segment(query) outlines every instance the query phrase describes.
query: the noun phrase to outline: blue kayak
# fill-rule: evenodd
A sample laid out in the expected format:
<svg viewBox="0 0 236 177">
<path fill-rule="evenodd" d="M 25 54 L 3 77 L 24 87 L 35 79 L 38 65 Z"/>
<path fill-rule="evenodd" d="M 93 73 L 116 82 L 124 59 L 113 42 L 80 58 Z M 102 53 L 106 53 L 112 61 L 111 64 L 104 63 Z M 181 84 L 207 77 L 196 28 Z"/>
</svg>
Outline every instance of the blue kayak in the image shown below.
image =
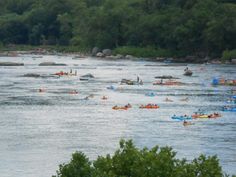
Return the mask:
<svg viewBox="0 0 236 177">
<path fill-rule="evenodd" d="M 225 104 L 236 104 L 236 100 L 229 100 L 225 102 L 227 103 Z"/>
<path fill-rule="evenodd" d="M 115 87 L 111 85 L 112 86 L 107 87 L 107 89 L 114 90 L 115 90 Z"/>
<path fill-rule="evenodd" d="M 228 112 L 236 112 L 236 107 L 223 107 L 223 111 Z"/>
<path fill-rule="evenodd" d="M 157 96 L 156 95 L 156 94 L 152 92 L 148 93 L 147 93 L 144 95 L 151 97 Z"/>
<path fill-rule="evenodd" d="M 171 117 L 172 119 L 177 120 L 183 121 L 186 120 L 191 120 L 192 118 L 193 117 L 185 116 L 175 116 L 175 115 Z"/>
</svg>

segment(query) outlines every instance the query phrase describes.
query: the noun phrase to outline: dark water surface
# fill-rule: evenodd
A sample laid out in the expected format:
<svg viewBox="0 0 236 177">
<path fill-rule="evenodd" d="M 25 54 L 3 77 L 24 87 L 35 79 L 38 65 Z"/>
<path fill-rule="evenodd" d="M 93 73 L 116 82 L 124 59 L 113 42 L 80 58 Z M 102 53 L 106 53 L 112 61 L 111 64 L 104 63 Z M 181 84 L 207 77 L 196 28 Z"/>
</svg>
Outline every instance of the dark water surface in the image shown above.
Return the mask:
<svg viewBox="0 0 236 177">
<path fill-rule="evenodd" d="M 24 62 L 26 66 L 8 67 L 0 67 L 0 170 L 1 176 L 8 177 L 48 177 L 54 174 L 60 163 L 67 162 L 71 157 L 71 153 L 77 150 L 82 151 L 93 160 L 98 156 L 113 152 L 117 149 L 120 138 L 133 139 L 136 145 L 141 148 L 145 146 L 150 147 L 157 145 L 163 146 L 168 145 L 173 147 L 179 157 L 185 157 L 190 160 L 202 153 L 209 155 L 217 154 L 225 172 L 236 175 L 236 113 L 224 112 L 220 111 L 226 100 L 231 94 L 230 90 L 236 87 L 212 87 L 210 83 L 214 76 L 221 76 L 227 78 L 236 78 L 236 66 L 224 65 L 188 65 L 194 72 L 193 77 L 182 76 L 185 65 L 172 65 L 166 66 L 161 63 L 142 61 L 116 61 L 98 60 L 89 58 L 74 60 L 68 56 L 44 56 L 36 59 L 31 56 L 22 56 L 13 58 L 0 57 L 0 61 L 9 61 Z M 224 117 L 217 119 L 205 120 L 195 120 L 195 125 L 183 127 L 182 123 L 171 119 L 171 115 L 191 114 L 199 108 L 208 112 L 219 111 Z M 75 77 L 47 78 L 30 78 L 21 76 L 28 73 L 36 73 L 46 75 L 55 73 L 61 70 L 66 71 L 77 70 L 78 75 L 90 73 L 97 77 L 92 81 L 87 82 L 79 80 L 79 76 Z M 153 86 L 154 76 L 171 75 L 181 78 L 180 81 L 188 84 L 184 86 Z M 118 85 L 121 78 L 136 79 L 138 73 L 144 82 L 144 86 L 136 86 Z M 139 110 L 138 105 L 149 103 L 155 103 L 161 106 L 159 110 Z M 115 105 L 123 105 L 129 103 L 133 104 L 133 108 L 127 111 L 115 111 L 110 108 Z M 60 63 L 65 63 L 69 66 L 59 66 L 43 67 L 37 65 L 44 61 L 54 61 Z M 75 88 L 80 94 L 74 95 L 67 93 Z M 158 95 L 154 97 L 144 96 L 149 92 L 153 92 Z M 82 99 L 90 94 L 94 94 L 94 98 L 87 100 Z M 115 85 L 116 91 L 106 89 L 109 85 Z M 47 92 L 41 93 L 37 92 L 38 88 L 45 88 Z M 163 102 L 166 97 L 175 101 L 171 103 Z M 107 101 L 101 100 L 102 95 L 110 97 Z M 189 102 L 179 101 L 185 97 L 189 97 Z"/>
</svg>

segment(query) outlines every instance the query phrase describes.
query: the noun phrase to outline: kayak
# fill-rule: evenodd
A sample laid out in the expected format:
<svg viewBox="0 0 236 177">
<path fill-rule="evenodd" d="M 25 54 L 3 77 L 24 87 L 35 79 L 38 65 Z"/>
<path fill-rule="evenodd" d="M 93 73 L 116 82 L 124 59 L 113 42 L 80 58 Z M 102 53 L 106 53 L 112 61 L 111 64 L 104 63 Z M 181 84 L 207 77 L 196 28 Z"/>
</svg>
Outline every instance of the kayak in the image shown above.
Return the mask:
<svg viewBox="0 0 236 177">
<path fill-rule="evenodd" d="M 208 115 L 206 114 L 194 114 L 190 117 L 195 118 L 208 118 Z"/>
<path fill-rule="evenodd" d="M 116 89 L 115 88 L 115 87 L 111 85 L 112 86 L 108 86 L 107 89 L 112 90 Z"/>
<path fill-rule="evenodd" d="M 223 107 L 223 111 L 228 112 L 236 112 L 236 107 Z"/>
<path fill-rule="evenodd" d="M 236 104 L 236 100 L 227 100 L 226 103 L 229 104 Z"/>
<path fill-rule="evenodd" d="M 157 105 L 144 105 L 146 106 L 141 106 L 138 108 L 143 109 L 156 109 L 161 108 Z"/>
<path fill-rule="evenodd" d="M 128 107 L 117 107 L 115 106 L 111 108 L 114 110 L 128 110 Z"/>
<path fill-rule="evenodd" d="M 146 93 L 145 96 L 153 97 L 157 95 L 156 94 L 152 92 L 150 93 Z"/>
<path fill-rule="evenodd" d="M 172 119 L 177 120 L 182 120 L 180 121 L 185 120 L 191 120 L 192 118 L 193 117 L 185 116 L 175 116 L 175 115 L 171 117 Z"/>
<path fill-rule="evenodd" d="M 192 118 L 214 118 L 221 117 L 221 115 L 217 113 L 212 113 L 214 114 L 194 114 L 193 113 Z"/>
</svg>

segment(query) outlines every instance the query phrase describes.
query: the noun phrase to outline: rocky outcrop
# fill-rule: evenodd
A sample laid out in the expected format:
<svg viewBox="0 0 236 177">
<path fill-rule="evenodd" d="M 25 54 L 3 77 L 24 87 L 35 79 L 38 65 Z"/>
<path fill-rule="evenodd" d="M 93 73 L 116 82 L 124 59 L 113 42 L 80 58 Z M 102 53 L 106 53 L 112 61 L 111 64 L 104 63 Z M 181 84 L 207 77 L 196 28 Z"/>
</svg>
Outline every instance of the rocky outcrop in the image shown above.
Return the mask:
<svg viewBox="0 0 236 177">
<path fill-rule="evenodd" d="M 43 62 L 38 65 L 40 66 L 67 66 L 67 65 L 62 63 L 48 62 Z"/>
<path fill-rule="evenodd" d="M 99 48 L 98 47 L 94 47 L 92 50 L 92 56 L 96 56 L 98 52 L 100 52 Z"/>
<path fill-rule="evenodd" d="M 106 56 L 110 56 L 112 53 L 113 52 L 109 49 L 106 49 L 102 50 L 102 53 Z"/>
<path fill-rule="evenodd" d="M 24 66 L 24 63 L 10 62 L 0 62 L 0 66 Z"/>
<path fill-rule="evenodd" d="M 80 78 L 81 81 L 88 81 L 94 78 L 94 76 L 92 74 L 88 73 L 89 74 L 82 75 Z"/>
<path fill-rule="evenodd" d="M 26 73 L 28 74 L 24 74 L 23 77 L 30 77 L 37 78 L 42 76 L 40 74 L 32 73 Z"/>
<path fill-rule="evenodd" d="M 124 55 L 118 54 L 114 57 L 117 59 L 123 59 L 125 57 L 123 56 Z"/>
<path fill-rule="evenodd" d="M 232 64 L 236 64 L 236 59 L 232 59 L 231 62 Z"/>
<path fill-rule="evenodd" d="M 80 77 L 93 78 L 95 77 L 90 73 L 83 75 Z"/>
<path fill-rule="evenodd" d="M 26 73 L 28 74 L 24 74 L 22 77 L 37 78 L 57 78 L 60 76 L 56 75 L 50 75 L 44 74 L 40 75 L 42 74 L 32 73 Z"/>
<path fill-rule="evenodd" d="M 135 57 L 131 55 L 127 55 L 126 54 L 125 59 L 135 59 Z"/>
<path fill-rule="evenodd" d="M 105 56 L 102 52 L 98 52 L 96 55 L 96 57 L 104 57 Z"/>
</svg>

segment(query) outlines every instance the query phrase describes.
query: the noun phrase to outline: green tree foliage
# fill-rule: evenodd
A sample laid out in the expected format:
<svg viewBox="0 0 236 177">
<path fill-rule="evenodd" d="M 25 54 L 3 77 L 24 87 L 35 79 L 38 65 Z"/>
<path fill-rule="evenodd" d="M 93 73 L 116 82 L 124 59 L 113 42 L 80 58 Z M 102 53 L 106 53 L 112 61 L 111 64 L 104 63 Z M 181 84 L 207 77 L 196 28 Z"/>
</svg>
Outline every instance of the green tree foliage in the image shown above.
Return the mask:
<svg viewBox="0 0 236 177">
<path fill-rule="evenodd" d="M 146 48 L 150 46 L 155 48 L 173 51 L 172 53 L 179 51 L 185 51 L 186 55 L 206 56 L 219 57 L 224 50 L 233 50 L 236 45 L 236 5 L 235 0 L 120 0 L 118 1 L 112 0 L 15 0 L 0 0 L 0 42 L 4 44 L 14 43 L 19 44 L 44 45 L 70 45 L 91 48 L 95 46 L 102 48 L 114 48 L 126 46 Z"/>
<path fill-rule="evenodd" d="M 228 51 L 230 50 L 225 50 L 223 53 L 222 58 L 223 60 L 227 60 L 236 59 L 236 49 L 232 50 Z"/>
<path fill-rule="evenodd" d="M 131 140 L 128 141 L 122 140 L 120 142 L 120 148 L 115 152 L 113 156 L 109 155 L 109 153 L 106 157 L 99 156 L 94 162 L 90 162 L 86 156 L 83 153 L 79 152 L 74 153 L 70 162 L 69 163 L 60 165 L 55 177 L 122 177 L 223 177 L 228 175 L 223 174 L 222 170 L 219 164 L 219 161 L 216 156 L 211 156 L 207 157 L 202 155 L 190 162 L 188 162 L 184 159 L 176 159 L 176 153 L 169 147 L 161 147 L 156 146 L 151 149 L 144 148 L 140 150 L 135 146 Z"/>
</svg>

